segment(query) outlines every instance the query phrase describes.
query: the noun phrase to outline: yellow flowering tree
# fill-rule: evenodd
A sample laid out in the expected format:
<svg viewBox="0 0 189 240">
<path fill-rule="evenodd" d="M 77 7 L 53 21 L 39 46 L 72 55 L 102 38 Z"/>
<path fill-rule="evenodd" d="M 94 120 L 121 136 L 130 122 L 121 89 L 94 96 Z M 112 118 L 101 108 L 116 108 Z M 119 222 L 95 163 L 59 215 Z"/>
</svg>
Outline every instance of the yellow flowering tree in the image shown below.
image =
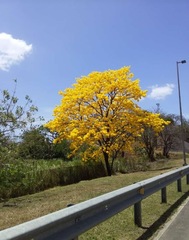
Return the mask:
<svg viewBox="0 0 189 240">
<path fill-rule="evenodd" d="M 59 133 L 55 141 L 55 142 L 67 139 L 71 142 L 71 146 L 74 152 L 78 150 L 84 144 L 86 144 L 87 148 L 83 155 L 83 160 L 91 159 L 99 159 L 100 155 L 104 159 L 108 175 L 111 175 L 114 161 L 120 152 L 131 149 L 135 139 L 140 136 L 143 131 L 144 124 L 152 126 L 157 132 L 162 130 L 165 121 L 160 118 L 158 114 L 151 114 L 141 109 L 137 104 L 140 99 L 146 96 L 146 91 L 141 90 L 139 84 L 139 80 L 132 80 L 134 76 L 130 71 L 130 67 L 124 67 L 117 70 L 110 70 L 103 72 L 93 72 L 76 80 L 76 82 L 72 88 L 68 88 L 63 92 L 59 92 L 62 96 L 61 104 L 54 109 L 54 119 L 47 123 L 46 125 L 50 130 Z"/>
</svg>

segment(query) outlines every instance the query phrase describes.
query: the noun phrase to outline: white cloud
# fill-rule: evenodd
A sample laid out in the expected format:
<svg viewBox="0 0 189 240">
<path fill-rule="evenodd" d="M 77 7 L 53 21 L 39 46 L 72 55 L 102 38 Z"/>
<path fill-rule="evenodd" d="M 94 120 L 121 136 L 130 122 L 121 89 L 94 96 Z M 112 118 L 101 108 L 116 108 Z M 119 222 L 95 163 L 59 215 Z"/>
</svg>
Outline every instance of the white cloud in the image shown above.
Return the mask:
<svg viewBox="0 0 189 240">
<path fill-rule="evenodd" d="M 152 90 L 151 91 L 148 96 L 149 97 L 156 100 L 161 100 L 165 99 L 168 95 L 171 95 L 175 86 L 173 85 L 175 84 L 166 84 L 165 86 L 161 86 L 161 87 L 157 85 L 151 87 Z"/>
<path fill-rule="evenodd" d="M 27 44 L 24 40 L 16 39 L 12 37 L 12 35 L 5 33 L 0 33 L 0 70 L 8 71 L 12 65 L 14 65 L 19 63 L 22 61 L 23 61 L 27 54 L 31 53 L 32 49 L 32 44 L 28 45 Z"/>
</svg>

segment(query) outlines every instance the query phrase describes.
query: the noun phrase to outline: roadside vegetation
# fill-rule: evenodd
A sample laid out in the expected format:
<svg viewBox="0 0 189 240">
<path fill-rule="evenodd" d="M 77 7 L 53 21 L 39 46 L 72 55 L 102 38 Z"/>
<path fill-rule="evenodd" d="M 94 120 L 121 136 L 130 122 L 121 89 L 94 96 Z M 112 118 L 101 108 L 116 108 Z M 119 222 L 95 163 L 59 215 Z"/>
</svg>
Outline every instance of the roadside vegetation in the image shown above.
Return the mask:
<svg viewBox="0 0 189 240">
<path fill-rule="evenodd" d="M 133 76 L 129 67 L 124 67 L 118 70 L 111 70 L 100 73 L 94 72 L 85 77 L 77 80 L 73 87 L 60 93 L 63 97 L 60 106 L 56 107 L 54 111 L 55 118 L 44 125 L 40 124 L 36 125 L 36 119 L 38 123 L 44 118 L 35 119 L 35 115 L 38 109 L 32 102 L 29 96 L 25 96 L 25 102 L 24 106 L 19 105 L 19 100 L 16 96 L 16 89 L 17 81 L 14 82 L 15 86 L 12 94 L 7 90 L 1 90 L 0 107 L 0 199 L 6 199 L 23 195 L 38 192 L 56 186 L 69 184 L 78 182 L 82 180 L 96 178 L 117 173 L 117 172 L 124 173 L 149 170 L 149 163 L 155 162 L 161 159 L 170 159 L 170 150 L 178 151 L 180 143 L 180 118 L 173 114 L 166 114 L 160 111 L 160 108 L 153 112 L 149 112 L 140 108 L 137 103 L 140 99 L 146 95 L 146 91 L 142 90 L 139 85 L 139 79 L 132 80 Z M 184 119 L 184 135 L 186 141 L 189 135 L 189 124 L 188 120 Z"/>
<path fill-rule="evenodd" d="M 110 177 L 108 176 L 95 179 L 88 181 L 81 181 L 78 183 L 60 187 L 60 186 L 49 189 L 38 193 L 10 199 L 9 201 L 0 203 L 0 228 L 1 230 L 18 224 L 67 207 L 68 203 L 76 204 L 100 195 L 134 183 L 163 173 L 182 166 L 183 162 L 179 156 L 169 160 L 161 160 L 150 164 L 153 171 L 138 172 L 123 174 L 117 174 Z M 182 180 L 182 186 L 183 192 L 177 192 L 176 182 L 167 187 L 167 196 L 168 202 L 165 204 L 161 204 L 161 200 L 160 191 L 154 194 L 142 202 L 142 222 L 143 228 L 139 228 L 134 225 L 133 207 L 131 207 L 92 229 L 79 237 L 82 239 L 94 239 L 99 240 L 112 239 L 126 239 L 130 240 L 143 239 L 147 239 L 158 230 L 161 226 L 170 216 L 184 199 L 189 195 L 189 188 L 184 177 Z"/>
<path fill-rule="evenodd" d="M 137 105 L 138 101 L 146 95 L 146 91 L 142 90 L 139 85 L 139 80 L 132 80 L 133 76 L 128 66 L 117 70 L 110 70 L 102 73 L 94 72 L 77 80 L 73 87 L 60 93 L 62 97 L 61 105 L 54 109 L 54 119 L 43 125 L 41 123 L 42 117 L 35 118 L 38 108 L 34 106 L 29 96 L 25 96 L 25 102 L 23 106 L 19 104 L 19 100 L 16 96 L 16 79 L 14 82 L 15 86 L 12 94 L 7 90 L 1 90 L 0 94 L 0 204 L 2 217 L 0 221 L 1 228 L 5 228 L 65 207 L 70 202 L 77 203 L 104 193 L 146 178 L 156 175 L 173 168 L 182 166 L 182 154 L 177 153 L 181 150 L 180 144 L 181 134 L 180 118 L 176 115 L 163 113 L 159 108 L 153 112 L 143 110 Z M 94 228 L 90 234 L 86 233 L 84 239 L 104 239 L 98 232 L 100 228 Z M 186 145 L 189 138 L 189 123 L 188 119 L 183 119 L 184 130 L 183 134 Z M 111 227 L 105 224 L 105 228 L 102 232 L 106 233 L 107 239 L 127 239 L 125 238 L 118 238 L 111 232 Z M 180 197 L 179 193 L 170 197 L 170 205 Z M 131 225 L 139 234 L 144 233 L 144 229 L 136 230 L 136 226 Z M 148 216 L 149 224 L 154 221 L 154 217 Z M 160 205 L 164 210 L 168 209 L 168 205 Z M 130 221 L 122 219 L 123 223 Z M 133 239 L 128 233 L 129 239 Z M 94 238 L 95 232 L 98 237 Z M 159 216 L 158 212 L 153 214 Z M 107 224 L 111 225 L 111 220 Z M 147 205 L 151 205 L 150 201 Z"/>
</svg>

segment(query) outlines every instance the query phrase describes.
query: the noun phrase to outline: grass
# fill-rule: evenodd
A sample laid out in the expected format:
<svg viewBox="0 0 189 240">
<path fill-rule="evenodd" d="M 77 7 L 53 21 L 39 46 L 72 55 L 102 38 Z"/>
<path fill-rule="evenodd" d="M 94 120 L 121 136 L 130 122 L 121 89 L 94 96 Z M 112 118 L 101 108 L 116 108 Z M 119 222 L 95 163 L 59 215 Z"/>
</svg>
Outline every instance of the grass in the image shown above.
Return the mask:
<svg viewBox="0 0 189 240">
<path fill-rule="evenodd" d="M 153 171 L 139 172 L 124 174 L 120 174 L 109 177 L 106 177 L 95 179 L 88 181 L 82 181 L 76 184 L 61 187 L 57 187 L 34 194 L 12 199 L 5 203 L 0 203 L 0 230 L 4 229 L 61 209 L 66 207 L 70 203 L 78 203 L 117 189 L 131 184 L 160 174 L 165 172 L 182 166 L 182 159 L 174 160 L 162 160 L 152 164 Z M 169 185 L 167 190 L 168 200 L 167 204 L 161 204 L 160 192 L 158 192 L 149 197 L 142 202 L 142 221 L 143 227 L 139 228 L 134 225 L 133 216 L 133 207 L 131 207 L 93 228 L 79 237 L 79 239 L 86 240 L 105 240 L 107 239 L 112 240 L 114 239 L 119 240 L 150 239 L 157 229 L 159 229 L 166 220 L 179 204 L 181 200 L 188 196 L 188 192 L 189 186 L 185 184 L 185 177 L 182 181 L 183 192 L 177 192 L 177 188 L 176 183 Z"/>
</svg>

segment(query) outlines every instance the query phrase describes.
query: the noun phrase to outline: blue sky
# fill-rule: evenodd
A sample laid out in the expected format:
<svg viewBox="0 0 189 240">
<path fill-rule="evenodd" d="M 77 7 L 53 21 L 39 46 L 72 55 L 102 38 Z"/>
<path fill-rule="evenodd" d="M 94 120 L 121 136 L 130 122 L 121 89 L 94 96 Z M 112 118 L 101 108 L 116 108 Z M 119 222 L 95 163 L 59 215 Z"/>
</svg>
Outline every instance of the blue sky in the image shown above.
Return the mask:
<svg viewBox="0 0 189 240">
<path fill-rule="evenodd" d="M 189 98 L 189 10 L 189 0 L 87 0 L 14 0 L 0 0 L 0 89 L 12 90 L 14 86 L 13 79 L 17 79 L 17 95 L 22 105 L 26 94 L 32 98 L 33 102 L 39 109 L 39 115 L 44 116 L 46 121 L 52 118 L 53 108 L 61 102 L 58 92 L 72 86 L 76 78 L 86 75 L 93 71 L 104 71 L 110 69 L 116 69 L 126 66 L 131 66 L 131 70 L 135 75 L 134 79 L 139 78 L 141 88 L 148 90 L 148 96 L 139 103 L 143 109 L 152 110 L 157 108 L 156 103 L 160 103 L 160 109 L 167 113 L 179 114 L 178 95 L 176 68 L 176 61 L 186 60 L 187 64 L 179 64 L 183 115 L 189 119 L 189 110 L 188 106 Z"/>
</svg>

